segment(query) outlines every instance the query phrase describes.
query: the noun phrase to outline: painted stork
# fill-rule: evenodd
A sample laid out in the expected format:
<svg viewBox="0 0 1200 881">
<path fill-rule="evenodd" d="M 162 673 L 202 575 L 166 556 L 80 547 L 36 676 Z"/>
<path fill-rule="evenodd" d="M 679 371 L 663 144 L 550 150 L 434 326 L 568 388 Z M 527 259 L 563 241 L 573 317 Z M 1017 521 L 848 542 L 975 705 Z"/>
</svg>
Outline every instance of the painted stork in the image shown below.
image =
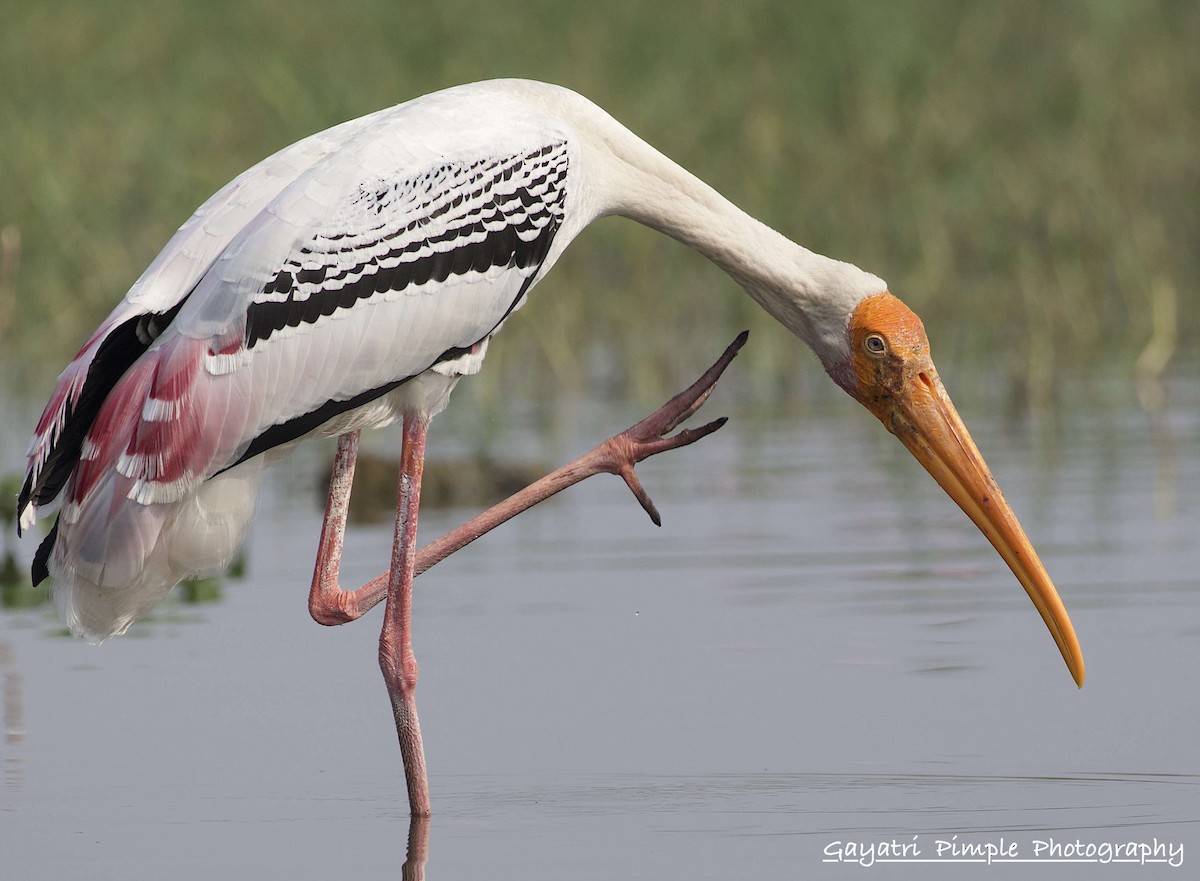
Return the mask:
<svg viewBox="0 0 1200 881">
<path fill-rule="evenodd" d="M 479 371 L 490 340 L 586 225 L 607 214 L 629 217 L 695 248 L 735 279 L 755 301 L 812 349 L 834 381 L 882 421 L 986 535 L 1032 598 L 1077 683 L 1085 679 L 1082 655 L 1066 609 L 937 377 L 922 323 L 874 274 L 805 249 L 749 216 L 572 90 L 534 82 L 504 79 L 452 88 L 336 126 L 282 150 L 245 172 L 214 195 L 185 223 L 62 373 L 33 436 L 18 511 L 22 530 L 60 503 L 55 525 L 34 556 L 35 581 L 52 574 L 56 602 L 72 632 L 97 641 L 123 632 L 182 578 L 222 570 L 245 536 L 263 469 L 304 438 L 342 436 L 310 602 L 314 616 L 330 624 L 349 619 L 343 597 L 387 598 L 379 657 L 395 713 L 414 815 L 430 813 L 414 695 L 417 673 L 410 632 L 416 517 L 427 427 L 461 377 Z M 359 431 L 399 421 L 404 425 L 396 537 L 391 570 L 370 590 L 342 591 L 336 582 L 345 500 Z"/>
</svg>

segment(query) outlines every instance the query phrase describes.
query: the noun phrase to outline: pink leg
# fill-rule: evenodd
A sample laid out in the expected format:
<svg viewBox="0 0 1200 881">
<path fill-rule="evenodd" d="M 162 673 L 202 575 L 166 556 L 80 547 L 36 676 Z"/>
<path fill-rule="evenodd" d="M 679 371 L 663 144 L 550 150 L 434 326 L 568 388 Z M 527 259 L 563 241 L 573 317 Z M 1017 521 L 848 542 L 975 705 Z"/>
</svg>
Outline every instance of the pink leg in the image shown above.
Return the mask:
<svg viewBox="0 0 1200 881">
<path fill-rule="evenodd" d="M 390 574 L 385 572 L 358 590 L 343 590 L 338 581 L 345 528 L 359 442 L 360 432 L 356 430 L 340 436 L 334 462 L 327 503 L 309 598 L 309 611 L 314 620 L 324 625 L 331 626 L 354 621 L 385 597 Z"/>
<path fill-rule="evenodd" d="M 426 816 L 411 816 L 410 823 L 407 853 L 405 862 L 402 867 L 401 881 L 425 881 L 425 868 L 428 858 L 428 847 L 430 818 Z"/>
<path fill-rule="evenodd" d="M 379 661 L 392 705 L 404 767 L 412 816 L 430 816 L 430 802 L 423 748 L 415 700 L 418 668 L 412 646 L 412 588 L 416 555 L 416 536 L 428 419 L 424 414 L 405 414 L 403 426 L 403 447 L 398 490 L 397 511 L 392 558 L 388 581 L 384 620 L 379 643 Z"/>
<path fill-rule="evenodd" d="M 648 457 L 695 442 L 722 427 L 725 418 L 671 435 L 677 426 L 701 408 L 722 373 L 746 341 L 743 333 L 698 381 L 643 420 L 427 546 L 419 553 L 414 549 L 428 419 L 419 415 L 405 416 L 392 561 L 389 570 L 358 590 L 343 590 L 338 583 L 341 551 L 359 439 L 357 431 L 340 436 L 309 600 L 310 613 L 317 622 L 331 626 L 356 619 L 386 597 L 387 602 L 379 646 L 380 664 L 393 708 L 413 817 L 430 816 L 428 785 L 415 698 L 418 669 L 411 641 L 412 585 L 414 577 L 512 517 L 556 493 L 597 473 L 619 474 L 657 525 L 660 516 L 636 477 L 634 465 Z M 424 850 L 421 846 L 416 864 L 424 866 Z"/>
<path fill-rule="evenodd" d="M 334 625 L 356 619 L 386 596 L 387 600 L 379 645 L 379 662 L 392 704 L 413 817 L 429 817 L 430 811 L 427 777 L 415 698 L 418 669 L 411 638 L 411 601 L 417 520 L 428 420 L 425 416 L 404 416 L 403 445 L 397 497 L 397 513 L 390 570 L 356 591 L 341 590 L 338 581 L 345 525 L 359 441 L 358 430 L 339 437 L 318 554 L 309 599 L 311 617 L 323 624 Z"/>
<path fill-rule="evenodd" d="M 656 524 L 660 524 L 658 512 L 641 486 L 634 470 L 635 464 L 651 456 L 693 443 L 723 426 L 724 418 L 668 436 L 676 427 L 702 407 L 723 372 L 744 344 L 747 335 L 741 334 L 720 358 L 692 385 L 643 420 L 443 536 L 423 548 L 416 555 L 414 574 L 418 576 L 450 555 L 520 513 L 568 487 L 602 472 L 620 475 Z M 344 590 L 338 584 L 340 556 L 358 443 L 357 431 L 340 437 L 309 601 L 310 614 L 319 623 L 330 626 L 351 622 L 367 612 L 388 595 L 389 570 L 357 590 Z"/>
</svg>

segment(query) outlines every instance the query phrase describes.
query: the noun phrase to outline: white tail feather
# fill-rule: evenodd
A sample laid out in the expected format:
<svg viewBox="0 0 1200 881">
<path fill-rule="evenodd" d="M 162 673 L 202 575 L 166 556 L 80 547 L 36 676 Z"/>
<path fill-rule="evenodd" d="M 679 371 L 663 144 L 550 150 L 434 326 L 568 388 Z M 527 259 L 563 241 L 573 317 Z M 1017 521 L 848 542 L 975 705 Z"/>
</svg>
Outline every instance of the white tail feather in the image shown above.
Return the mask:
<svg viewBox="0 0 1200 881">
<path fill-rule="evenodd" d="M 130 625 L 148 613 L 172 587 L 185 578 L 217 574 L 224 569 L 244 539 L 253 512 L 264 466 L 261 456 L 204 482 L 196 491 L 173 503 L 141 504 L 124 496 L 130 482 L 112 472 L 88 499 L 75 522 L 62 522 L 51 563 L 54 596 L 61 615 L 74 635 L 96 642 L 125 632 Z"/>
</svg>

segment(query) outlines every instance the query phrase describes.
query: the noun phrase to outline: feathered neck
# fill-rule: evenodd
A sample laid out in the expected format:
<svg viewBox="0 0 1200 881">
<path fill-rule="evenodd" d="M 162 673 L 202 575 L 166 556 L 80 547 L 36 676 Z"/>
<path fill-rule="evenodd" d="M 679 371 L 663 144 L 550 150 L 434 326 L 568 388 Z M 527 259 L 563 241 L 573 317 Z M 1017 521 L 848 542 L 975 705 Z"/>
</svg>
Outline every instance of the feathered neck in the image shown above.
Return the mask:
<svg viewBox="0 0 1200 881">
<path fill-rule="evenodd" d="M 745 213 L 722 195 L 625 128 L 602 109 L 575 93 L 557 86 L 509 80 L 525 99 L 570 125 L 579 137 L 588 190 L 594 202 L 584 208 L 594 217 L 616 214 L 628 217 L 664 233 L 705 255 L 735 279 L 766 311 L 814 349 L 827 366 L 841 361 L 847 355 L 847 330 L 853 309 L 866 297 L 886 291 L 885 282 L 851 264 L 817 254 L 797 244 Z"/>
</svg>

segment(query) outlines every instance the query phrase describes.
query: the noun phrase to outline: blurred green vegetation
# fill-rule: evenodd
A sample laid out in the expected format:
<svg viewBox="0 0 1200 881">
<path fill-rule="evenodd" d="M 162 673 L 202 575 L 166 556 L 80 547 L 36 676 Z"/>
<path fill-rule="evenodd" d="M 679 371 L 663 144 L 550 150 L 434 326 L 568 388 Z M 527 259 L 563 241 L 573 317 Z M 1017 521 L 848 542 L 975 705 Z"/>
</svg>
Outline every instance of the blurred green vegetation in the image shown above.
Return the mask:
<svg viewBox="0 0 1200 881">
<path fill-rule="evenodd" d="M 0 607 L 9 607 L 8 592 L 20 587 L 24 577 L 18 565 L 13 543 L 17 513 L 12 505 L 0 504 L 0 531 L 3 535 L 0 539 Z M 19 476 L 14 475 L 0 475 L 0 499 L 7 500 L 15 497 L 21 485 Z"/>
<path fill-rule="evenodd" d="M 1196 345 L 1200 220 L 1200 4 L 1188 0 L 1059 2 L 793 2 L 522 2 L 516 3 L 272 0 L 0 2 L 0 342 L 11 374 L 37 395 L 192 210 L 227 180 L 277 148 L 342 120 L 451 84 L 498 76 L 523 76 L 561 83 L 581 91 L 752 213 L 814 250 L 847 259 L 882 275 L 925 318 L 944 372 L 995 379 L 1020 404 L 1052 401 L 1061 372 L 1100 364 L 1153 375 L 1177 349 Z M 787 397 L 819 380 L 820 371 L 715 268 L 680 246 L 629 222 L 609 220 L 588 232 L 500 337 L 474 394 L 494 398 L 507 378 L 544 391 L 546 370 L 568 391 L 604 381 L 639 398 L 658 397 L 712 356 L 743 326 L 757 330 L 743 358 L 760 394 Z"/>
</svg>

